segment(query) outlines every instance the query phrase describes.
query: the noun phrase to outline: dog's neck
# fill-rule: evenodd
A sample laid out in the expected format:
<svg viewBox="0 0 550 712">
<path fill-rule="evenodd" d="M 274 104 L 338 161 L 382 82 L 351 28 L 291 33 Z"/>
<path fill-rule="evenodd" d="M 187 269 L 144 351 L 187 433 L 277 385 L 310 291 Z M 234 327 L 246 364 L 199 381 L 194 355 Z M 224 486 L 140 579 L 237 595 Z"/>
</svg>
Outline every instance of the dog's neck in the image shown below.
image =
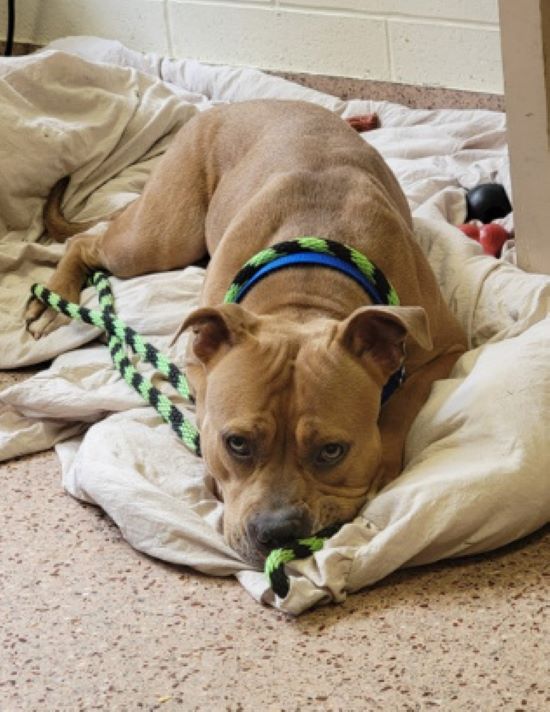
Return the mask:
<svg viewBox="0 0 550 712">
<path fill-rule="evenodd" d="M 307 322 L 324 317 L 341 321 L 358 308 L 372 303 L 362 288 L 343 274 L 320 268 L 305 268 L 288 270 L 274 273 L 251 289 L 242 301 L 244 307 L 255 314 L 277 316 L 301 323 Z"/>
</svg>

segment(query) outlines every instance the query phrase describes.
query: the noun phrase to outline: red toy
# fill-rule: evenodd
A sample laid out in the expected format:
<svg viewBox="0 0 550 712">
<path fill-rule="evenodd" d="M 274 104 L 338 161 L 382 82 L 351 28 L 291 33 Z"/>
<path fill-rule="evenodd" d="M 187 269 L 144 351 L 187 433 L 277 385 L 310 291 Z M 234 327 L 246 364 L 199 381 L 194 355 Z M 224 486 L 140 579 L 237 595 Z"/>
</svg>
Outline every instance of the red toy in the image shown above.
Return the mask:
<svg viewBox="0 0 550 712">
<path fill-rule="evenodd" d="M 500 225 L 496 223 L 492 223 L 485 225 L 483 225 L 479 233 L 479 241 L 483 248 L 485 253 L 496 257 L 500 256 L 501 251 L 504 244 L 510 237 L 508 231 Z"/>
<path fill-rule="evenodd" d="M 380 121 L 379 117 L 375 112 L 370 114 L 352 116 L 346 119 L 347 123 L 358 132 L 364 132 L 380 128 Z"/>
<path fill-rule="evenodd" d="M 509 232 L 503 227 L 496 223 L 485 224 L 480 227 L 474 223 L 465 223 L 457 226 L 465 235 L 479 242 L 483 248 L 484 252 L 495 257 L 499 257 L 504 243 L 511 237 Z"/>
<path fill-rule="evenodd" d="M 457 227 L 467 236 L 479 242 L 480 231 L 479 227 L 474 223 L 465 223 Z"/>
</svg>

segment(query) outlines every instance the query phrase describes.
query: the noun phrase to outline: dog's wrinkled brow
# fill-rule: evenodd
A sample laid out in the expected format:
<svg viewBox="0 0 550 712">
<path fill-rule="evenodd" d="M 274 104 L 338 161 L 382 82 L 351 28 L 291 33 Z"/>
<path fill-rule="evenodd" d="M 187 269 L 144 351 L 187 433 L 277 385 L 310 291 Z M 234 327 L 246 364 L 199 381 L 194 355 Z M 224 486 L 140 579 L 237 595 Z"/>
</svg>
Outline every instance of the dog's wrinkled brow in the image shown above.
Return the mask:
<svg viewBox="0 0 550 712">
<path fill-rule="evenodd" d="M 349 434 L 344 429 L 332 426 L 328 428 L 321 418 L 309 415 L 300 416 L 295 426 L 296 442 L 301 451 L 308 452 L 329 443 L 345 443 L 349 438 Z"/>
<path fill-rule="evenodd" d="M 241 417 L 235 418 L 225 423 L 220 432 L 221 439 L 225 439 L 230 436 L 239 436 L 251 441 L 264 451 L 270 447 L 275 435 L 275 422 L 273 418 L 268 417 L 264 414 L 256 413 L 258 414 L 250 414 L 245 417 Z"/>
</svg>

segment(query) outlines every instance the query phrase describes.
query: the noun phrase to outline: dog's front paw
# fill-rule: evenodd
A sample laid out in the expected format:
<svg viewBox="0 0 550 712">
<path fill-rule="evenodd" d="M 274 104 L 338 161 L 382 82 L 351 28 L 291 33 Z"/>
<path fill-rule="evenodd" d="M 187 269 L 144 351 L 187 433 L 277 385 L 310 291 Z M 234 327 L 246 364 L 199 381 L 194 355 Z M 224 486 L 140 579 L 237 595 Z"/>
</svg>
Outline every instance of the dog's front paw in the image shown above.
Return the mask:
<svg viewBox="0 0 550 712">
<path fill-rule="evenodd" d="M 70 319 L 64 315 L 59 313 L 43 304 L 41 301 L 33 297 L 27 304 L 24 317 L 27 331 L 37 340 L 64 325 L 69 323 Z"/>
</svg>

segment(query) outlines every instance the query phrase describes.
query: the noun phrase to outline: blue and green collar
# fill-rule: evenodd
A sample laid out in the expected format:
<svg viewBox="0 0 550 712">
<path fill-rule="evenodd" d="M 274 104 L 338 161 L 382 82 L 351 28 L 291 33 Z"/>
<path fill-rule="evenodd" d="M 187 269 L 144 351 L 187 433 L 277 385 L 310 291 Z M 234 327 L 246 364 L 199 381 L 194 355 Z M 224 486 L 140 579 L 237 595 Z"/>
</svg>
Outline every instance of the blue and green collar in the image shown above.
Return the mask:
<svg viewBox="0 0 550 712">
<path fill-rule="evenodd" d="M 342 243 L 316 237 L 302 237 L 278 243 L 256 254 L 239 270 L 224 298 L 224 303 L 239 303 L 254 286 L 268 275 L 285 268 L 319 266 L 338 271 L 348 276 L 362 287 L 374 304 L 398 306 L 400 302 L 395 290 L 378 267 L 359 251 Z M 406 376 L 403 366 L 391 376 L 382 393 L 383 404 L 401 384 Z"/>
</svg>

